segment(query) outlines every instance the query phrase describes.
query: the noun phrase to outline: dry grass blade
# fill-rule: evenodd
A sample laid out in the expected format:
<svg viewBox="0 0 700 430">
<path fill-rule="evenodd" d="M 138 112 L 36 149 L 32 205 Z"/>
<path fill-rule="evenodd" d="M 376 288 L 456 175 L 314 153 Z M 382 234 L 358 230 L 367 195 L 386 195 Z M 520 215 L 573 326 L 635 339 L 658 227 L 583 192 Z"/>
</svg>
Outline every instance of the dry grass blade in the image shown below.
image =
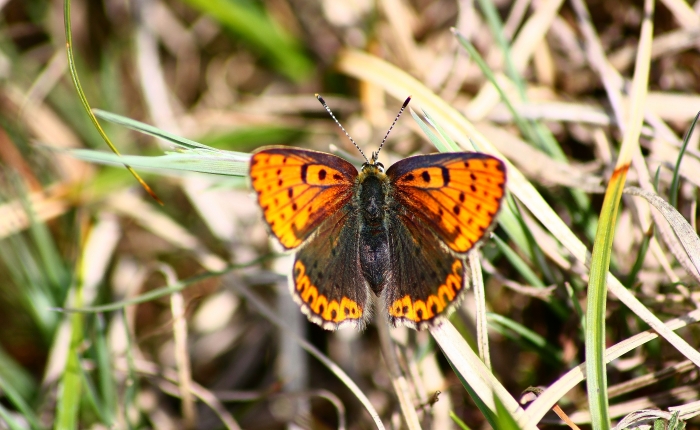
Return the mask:
<svg viewBox="0 0 700 430">
<path fill-rule="evenodd" d="M 191 391 L 192 379 L 190 363 L 187 345 L 187 322 L 185 318 L 185 307 L 183 297 L 181 292 L 177 292 L 170 295 L 171 309 L 173 316 L 173 331 L 175 343 L 175 354 L 177 366 L 178 382 L 181 394 L 184 423 L 185 428 L 190 429 L 194 429 L 197 421 L 197 416 L 193 397 Z M 176 280 L 176 275 L 169 270 L 167 272 L 168 284 Z"/>
<path fill-rule="evenodd" d="M 420 421 L 414 405 L 417 403 L 413 397 L 406 378 L 402 373 L 399 365 L 395 348 L 396 346 L 392 340 L 389 331 L 389 327 L 383 321 L 379 321 L 378 328 L 382 350 L 382 355 L 389 371 L 394 390 L 398 398 L 402 413 L 403 419 L 409 430 L 417 430 L 421 429 Z"/>
<path fill-rule="evenodd" d="M 455 367 L 459 374 L 476 394 L 479 399 L 495 414 L 496 409 L 495 395 L 508 411 L 516 420 L 520 427 L 524 429 L 532 429 L 536 427 L 524 412 L 517 402 L 498 381 L 479 358 L 471 349 L 451 323 L 447 321 L 437 327 L 430 329 L 431 333 L 443 352 Z"/>
<path fill-rule="evenodd" d="M 700 279 L 700 239 L 695 231 L 685 218 L 672 206 L 659 196 L 655 194 L 636 187 L 627 187 L 624 192 L 633 195 L 643 197 L 662 214 L 669 224 L 685 250 L 692 263 L 691 267 L 684 266 L 685 270 L 697 279 Z M 678 260 L 683 262 L 688 260 L 682 259 Z"/>
<path fill-rule="evenodd" d="M 492 369 L 489 345 L 488 342 L 488 332 L 487 313 L 483 274 L 481 269 L 481 265 L 478 252 L 476 250 L 468 255 L 468 263 L 470 270 L 470 280 L 474 292 L 476 307 L 476 312 L 477 340 L 479 355 L 488 370 Z"/>
</svg>

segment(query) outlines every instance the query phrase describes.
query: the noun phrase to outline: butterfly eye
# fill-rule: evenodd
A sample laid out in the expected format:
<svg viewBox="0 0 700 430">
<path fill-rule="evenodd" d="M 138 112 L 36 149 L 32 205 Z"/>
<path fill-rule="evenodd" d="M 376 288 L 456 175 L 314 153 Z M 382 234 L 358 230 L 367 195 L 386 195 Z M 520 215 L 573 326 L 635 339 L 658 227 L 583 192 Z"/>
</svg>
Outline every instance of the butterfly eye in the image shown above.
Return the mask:
<svg viewBox="0 0 700 430">
<path fill-rule="evenodd" d="M 377 162 L 376 164 L 375 162 L 375 165 L 381 173 L 384 173 L 384 167 L 382 163 Z"/>
</svg>

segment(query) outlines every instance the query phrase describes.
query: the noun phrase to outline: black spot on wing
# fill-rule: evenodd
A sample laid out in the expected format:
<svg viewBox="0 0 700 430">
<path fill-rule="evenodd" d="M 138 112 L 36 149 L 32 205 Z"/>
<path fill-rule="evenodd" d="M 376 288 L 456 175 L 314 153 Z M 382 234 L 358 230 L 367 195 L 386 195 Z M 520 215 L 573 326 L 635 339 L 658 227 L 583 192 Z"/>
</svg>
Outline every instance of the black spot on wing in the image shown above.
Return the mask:
<svg viewBox="0 0 700 430">
<path fill-rule="evenodd" d="M 443 180 L 444 185 L 448 185 L 450 182 L 450 178 L 449 169 L 443 166 L 441 166 L 441 169 Z"/>
</svg>

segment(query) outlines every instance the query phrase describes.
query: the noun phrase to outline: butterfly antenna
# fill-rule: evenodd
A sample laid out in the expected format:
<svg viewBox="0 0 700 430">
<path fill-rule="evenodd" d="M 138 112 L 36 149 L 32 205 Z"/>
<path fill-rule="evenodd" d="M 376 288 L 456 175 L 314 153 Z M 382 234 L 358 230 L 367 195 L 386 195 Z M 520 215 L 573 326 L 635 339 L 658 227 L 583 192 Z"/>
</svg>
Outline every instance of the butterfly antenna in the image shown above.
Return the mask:
<svg viewBox="0 0 700 430">
<path fill-rule="evenodd" d="M 323 98 L 319 94 L 315 94 L 316 97 L 330 115 L 336 123 L 346 135 L 349 139 L 356 147 L 359 151 L 365 160 L 369 163 L 369 161 L 366 156 L 362 150 L 344 128 L 334 115 L 331 110 L 328 106 Z"/>
<path fill-rule="evenodd" d="M 405 101 L 399 111 L 396 117 L 383 139 L 377 151 L 372 153 L 372 163 L 376 162 L 378 155 L 387 139 L 390 133 L 400 117 L 411 100 L 412 96 L 409 96 Z"/>
</svg>

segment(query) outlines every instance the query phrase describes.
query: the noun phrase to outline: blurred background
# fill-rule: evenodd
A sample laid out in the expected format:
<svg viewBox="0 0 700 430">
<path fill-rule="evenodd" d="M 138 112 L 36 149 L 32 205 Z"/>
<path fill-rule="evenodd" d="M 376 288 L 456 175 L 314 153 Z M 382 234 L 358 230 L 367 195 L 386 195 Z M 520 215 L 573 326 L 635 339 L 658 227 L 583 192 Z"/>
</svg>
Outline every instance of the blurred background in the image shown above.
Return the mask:
<svg viewBox="0 0 700 430">
<path fill-rule="evenodd" d="M 403 419 L 374 324 L 363 331 L 328 332 L 307 321 L 289 296 L 286 278 L 291 262 L 269 238 L 245 177 L 186 174 L 170 170 L 138 170 L 164 205 L 153 200 L 124 168 L 86 163 L 55 149 L 109 150 L 85 112 L 68 70 L 63 2 L 54 0 L 1 0 L 0 9 L 0 428 L 239 428 L 252 429 L 291 428 L 374 428 L 373 420 L 345 384 L 301 348 L 294 336 L 305 339 L 341 367 L 364 392 L 389 428 L 401 428 Z M 381 84 L 394 76 L 362 79 L 363 72 L 379 74 L 360 52 L 397 66 L 467 117 L 527 177 L 590 251 L 605 183 L 614 167 L 622 128 L 602 76 L 623 96 L 629 90 L 644 12 L 640 1 L 309 0 L 72 0 L 71 5 L 75 66 L 90 107 L 125 116 L 222 150 L 248 152 L 265 145 L 278 144 L 335 152 L 357 162 L 359 154 L 313 96 L 319 92 L 366 154 L 376 149 L 411 88 L 400 94 Z M 546 386 L 583 360 L 583 316 L 587 270 L 563 254 L 560 260 L 540 248 L 555 240 L 516 202 L 528 248 L 500 227 L 482 249 L 494 374 L 516 399 L 529 386 Z M 700 3 L 669 0 L 656 3 L 651 67 L 641 148 L 651 177 L 658 176 L 658 191 L 666 199 L 681 140 L 700 107 Z M 662 320 L 685 314 L 698 304 L 691 279 L 647 222 L 640 222 L 638 203 L 624 199 L 610 269 Z M 484 428 L 486 421 L 428 333 L 399 328 L 390 331 L 423 428 Z M 652 341 L 608 367 L 616 419 L 638 409 L 678 405 L 698 399 L 697 370 L 663 341 Z M 394 129 L 382 153 L 385 166 L 411 154 L 436 152 L 416 122 L 406 113 Z M 121 153 L 156 157 L 173 146 L 115 124 L 100 121 L 106 133 Z M 697 137 L 691 137 L 676 207 L 695 226 L 697 202 Z M 609 345 L 648 328 L 613 297 L 608 303 Z M 490 78 L 451 31 L 462 34 L 502 84 L 508 69 L 516 70 L 518 89 L 507 87 L 518 115 L 488 87 Z M 560 405 L 586 428 L 586 387 L 581 383 L 560 400 Z M 473 342 L 473 298 L 470 294 L 451 320 L 469 342 Z M 137 298 L 140 302 L 87 313 L 64 313 L 56 308 L 107 305 Z M 623 384 L 672 366 L 677 370 L 633 390 Z M 533 143 L 518 121 L 523 120 L 549 143 Z M 686 329 L 681 335 L 697 346 L 698 330 Z M 554 414 L 541 427 L 558 427 Z M 185 289 L 161 290 L 185 280 Z M 629 179 L 633 185 L 641 174 L 632 170 Z M 591 27 L 581 23 L 587 9 Z"/>
</svg>

